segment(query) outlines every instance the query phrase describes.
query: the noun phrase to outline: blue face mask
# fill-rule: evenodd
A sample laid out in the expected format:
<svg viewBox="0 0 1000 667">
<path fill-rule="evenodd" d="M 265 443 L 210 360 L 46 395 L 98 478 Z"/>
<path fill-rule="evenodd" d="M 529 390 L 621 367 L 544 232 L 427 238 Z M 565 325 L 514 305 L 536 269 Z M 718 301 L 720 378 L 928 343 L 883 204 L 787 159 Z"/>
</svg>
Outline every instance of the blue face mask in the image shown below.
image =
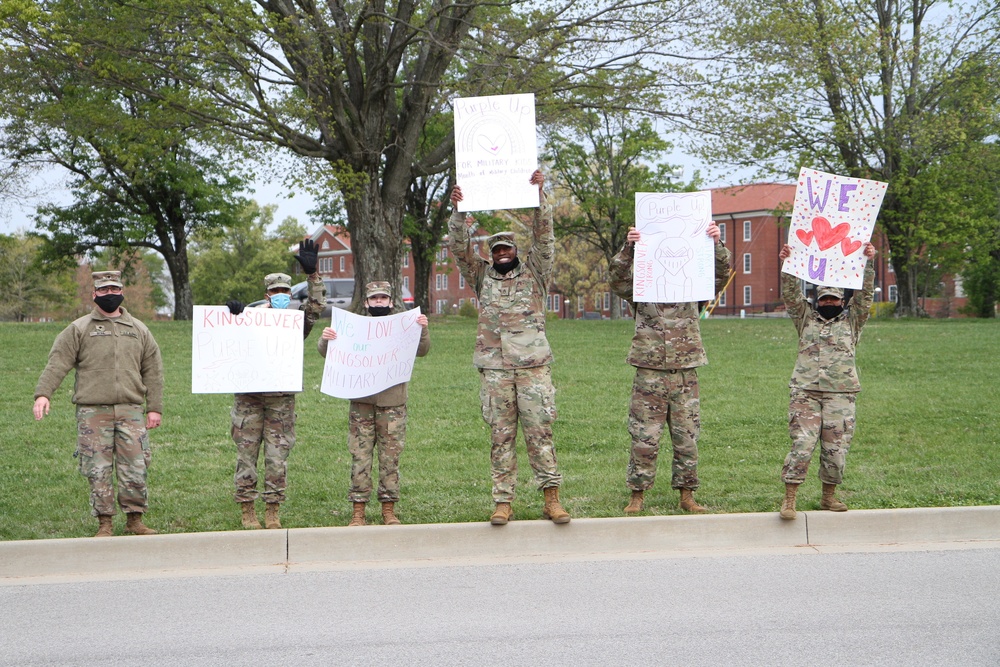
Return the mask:
<svg viewBox="0 0 1000 667">
<path fill-rule="evenodd" d="M 290 304 L 290 295 L 282 293 L 278 293 L 270 296 L 270 303 L 272 308 L 281 309 L 287 308 Z"/>
</svg>

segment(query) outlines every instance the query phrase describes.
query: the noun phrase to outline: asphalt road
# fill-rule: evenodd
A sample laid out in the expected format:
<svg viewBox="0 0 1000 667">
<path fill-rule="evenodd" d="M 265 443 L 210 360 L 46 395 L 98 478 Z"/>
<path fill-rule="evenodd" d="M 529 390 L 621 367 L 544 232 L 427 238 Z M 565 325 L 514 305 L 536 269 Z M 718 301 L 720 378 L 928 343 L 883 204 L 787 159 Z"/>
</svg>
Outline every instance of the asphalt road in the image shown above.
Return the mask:
<svg viewBox="0 0 1000 667">
<path fill-rule="evenodd" d="M 1000 665 L 1000 548 L 973 548 L 963 550 L 708 556 L 454 566 L 391 567 L 285 574 L 264 574 L 0 586 L 0 665 L 669 665 Z"/>
</svg>

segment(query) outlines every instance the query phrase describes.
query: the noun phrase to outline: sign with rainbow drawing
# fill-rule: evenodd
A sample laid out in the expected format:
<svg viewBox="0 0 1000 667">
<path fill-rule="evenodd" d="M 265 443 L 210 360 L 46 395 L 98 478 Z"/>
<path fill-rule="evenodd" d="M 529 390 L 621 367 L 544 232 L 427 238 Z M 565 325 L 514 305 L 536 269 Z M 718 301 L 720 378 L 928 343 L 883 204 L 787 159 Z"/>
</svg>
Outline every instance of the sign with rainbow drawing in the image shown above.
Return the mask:
<svg viewBox="0 0 1000 667">
<path fill-rule="evenodd" d="M 782 271 L 796 276 L 814 284 L 859 289 L 863 286 L 863 272 L 867 260 L 862 249 L 872 236 L 877 215 L 886 192 L 887 184 L 878 181 L 840 176 L 802 167 L 799 175 L 787 242 L 792 248 L 791 255 L 783 262 Z"/>
<path fill-rule="evenodd" d="M 539 207 L 538 187 L 528 182 L 538 163 L 535 118 L 535 99 L 533 94 L 516 94 L 469 98 L 457 98 L 453 100 L 454 119 L 456 174 L 457 183 L 462 189 L 463 201 L 458 204 L 458 211 L 470 211 Z"/>
</svg>

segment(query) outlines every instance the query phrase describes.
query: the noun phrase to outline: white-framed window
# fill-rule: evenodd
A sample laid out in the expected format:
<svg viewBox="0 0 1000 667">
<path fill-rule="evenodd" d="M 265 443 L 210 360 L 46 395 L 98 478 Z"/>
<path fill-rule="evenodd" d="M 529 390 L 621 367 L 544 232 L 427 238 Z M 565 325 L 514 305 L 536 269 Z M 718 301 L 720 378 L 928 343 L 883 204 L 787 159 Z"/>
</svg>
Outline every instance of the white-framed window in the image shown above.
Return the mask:
<svg viewBox="0 0 1000 667">
<path fill-rule="evenodd" d="M 403 279 L 403 287 L 407 289 L 408 290 L 410 285 L 410 281 L 409 276 L 404 276 Z"/>
<path fill-rule="evenodd" d="M 442 289 L 447 290 L 449 286 L 448 283 L 449 283 L 448 278 L 448 274 L 441 274 L 442 278 Z"/>
<path fill-rule="evenodd" d="M 464 298 L 460 298 L 458 301 L 458 307 L 461 309 L 465 302 L 465 300 Z"/>
<path fill-rule="evenodd" d="M 447 300 L 443 299 L 439 299 L 435 301 L 435 313 L 439 315 L 444 313 L 447 308 Z"/>
<path fill-rule="evenodd" d="M 743 287 L 743 305 L 752 305 L 752 287 L 748 285 Z"/>
<path fill-rule="evenodd" d="M 581 295 L 578 295 L 577 300 L 577 312 L 581 312 L 585 311 L 585 297 Z"/>
<path fill-rule="evenodd" d="M 341 256 L 339 259 L 339 270 L 342 272 L 346 271 L 345 270 L 345 257 Z"/>
<path fill-rule="evenodd" d="M 444 277 L 443 274 L 435 274 L 435 290 L 443 290 L 443 282 L 442 278 Z"/>
<path fill-rule="evenodd" d="M 464 289 L 466 285 L 466 282 L 463 274 L 459 273 L 459 287 L 460 289 Z"/>
<path fill-rule="evenodd" d="M 594 298 L 594 310 L 596 311 L 600 311 L 601 309 L 601 296 L 600 294 L 596 294 Z"/>
<path fill-rule="evenodd" d="M 751 253 L 743 253 L 743 273 L 747 274 L 751 273 Z"/>
<path fill-rule="evenodd" d="M 333 269 L 333 258 L 328 257 L 326 258 L 321 258 L 319 265 L 320 272 L 327 273 L 331 273 Z"/>
<path fill-rule="evenodd" d="M 546 297 L 546 310 L 549 312 L 559 312 L 560 296 L 557 294 L 547 294 Z"/>
<path fill-rule="evenodd" d="M 621 313 L 627 313 L 629 308 L 627 300 L 623 299 L 621 299 L 620 308 Z"/>
<path fill-rule="evenodd" d="M 743 241 L 748 242 L 752 240 L 752 222 L 749 220 L 745 220 L 743 223 Z"/>
<path fill-rule="evenodd" d="M 324 240 L 321 247 L 322 250 L 328 250 L 329 248 L 329 242 L 328 240 Z"/>
<path fill-rule="evenodd" d="M 473 306 L 478 308 L 478 303 L 476 298 L 474 297 L 470 297 L 469 301 Z"/>
<path fill-rule="evenodd" d="M 446 247 L 442 247 L 437 251 L 436 258 L 437 263 L 443 263 L 447 261 L 448 257 L 448 251 Z"/>
<path fill-rule="evenodd" d="M 603 306 L 602 310 L 610 310 L 611 306 L 611 293 L 606 291 L 603 295 Z"/>
<path fill-rule="evenodd" d="M 726 291 L 723 291 L 720 296 L 718 305 L 721 307 L 726 307 L 727 303 Z"/>
<path fill-rule="evenodd" d="M 410 253 L 408 250 L 404 255 L 402 265 L 404 268 L 408 268 L 410 265 Z"/>
<path fill-rule="evenodd" d="M 890 285 L 888 288 L 888 298 L 889 302 L 893 302 L 893 303 L 897 302 L 897 295 L 898 297 L 897 289 L 897 285 Z"/>
<path fill-rule="evenodd" d="M 726 223 L 717 223 L 720 230 L 720 242 L 724 244 L 726 243 Z"/>
</svg>

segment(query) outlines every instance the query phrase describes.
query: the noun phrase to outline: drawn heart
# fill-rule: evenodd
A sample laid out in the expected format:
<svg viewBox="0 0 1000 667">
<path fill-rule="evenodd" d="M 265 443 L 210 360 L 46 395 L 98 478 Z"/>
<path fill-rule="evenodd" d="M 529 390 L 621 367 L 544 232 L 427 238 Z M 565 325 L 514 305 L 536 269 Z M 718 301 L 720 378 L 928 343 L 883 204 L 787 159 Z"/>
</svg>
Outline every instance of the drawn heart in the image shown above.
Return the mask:
<svg viewBox="0 0 1000 667">
<path fill-rule="evenodd" d="M 819 249 L 824 251 L 838 244 L 847 236 L 851 229 L 849 223 L 842 223 L 832 228 L 828 220 L 822 217 L 815 217 L 812 222 L 812 227 Z"/>
<path fill-rule="evenodd" d="M 668 245 L 662 245 L 656 254 L 656 258 L 670 275 L 677 275 L 686 264 L 693 258 L 693 252 L 689 247 L 685 246 L 678 248 L 673 248 Z"/>
<path fill-rule="evenodd" d="M 848 256 L 856 251 L 862 246 L 862 242 L 854 240 L 848 237 L 841 240 L 841 249 L 844 256 Z"/>
<path fill-rule="evenodd" d="M 480 147 L 494 155 L 498 154 L 500 150 L 502 150 L 506 143 L 506 137 L 500 135 L 495 138 L 491 138 L 485 135 L 481 134 L 477 136 L 477 142 Z"/>
<path fill-rule="evenodd" d="M 405 315 L 400 318 L 401 325 L 403 330 L 406 331 L 416 322 L 417 315 Z"/>
<path fill-rule="evenodd" d="M 796 230 L 796 234 L 799 239 L 802 243 L 808 247 L 811 243 L 814 237 L 814 233 L 803 229 Z"/>
</svg>

